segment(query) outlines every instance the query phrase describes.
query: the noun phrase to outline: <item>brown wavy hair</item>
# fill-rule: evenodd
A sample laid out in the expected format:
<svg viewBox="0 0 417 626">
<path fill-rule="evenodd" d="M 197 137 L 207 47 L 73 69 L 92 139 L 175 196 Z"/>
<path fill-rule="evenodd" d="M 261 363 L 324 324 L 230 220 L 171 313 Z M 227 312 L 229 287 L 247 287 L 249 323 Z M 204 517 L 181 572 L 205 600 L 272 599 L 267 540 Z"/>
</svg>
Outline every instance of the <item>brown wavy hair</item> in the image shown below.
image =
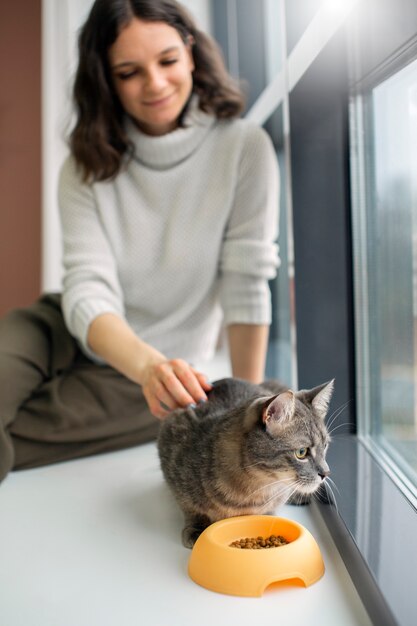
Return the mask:
<svg viewBox="0 0 417 626">
<path fill-rule="evenodd" d="M 219 119 L 228 119 L 240 116 L 244 106 L 243 94 L 238 85 L 226 70 L 220 49 L 213 39 L 197 28 L 196 24 L 184 7 L 174 0 L 96 0 L 85 23 L 80 32 L 78 43 L 79 59 L 73 91 L 76 113 L 76 122 L 69 138 L 70 149 L 81 172 L 84 181 L 93 182 L 111 179 L 117 175 L 126 156 L 131 156 L 133 147 L 124 130 L 123 119 L 125 114 L 114 89 L 108 59 L 108 50 L 123 29 L 136 17 L 144 21 L 164 22 L 176 29 L 184 42 L 194 41 L 192 51 L 195 68 L 193 72 L 193 92 L 199 95 L 199 106 L 202 111 L 213 114 Z M 183 121 L 180 115 L 179 124 Z"/>
</svg>

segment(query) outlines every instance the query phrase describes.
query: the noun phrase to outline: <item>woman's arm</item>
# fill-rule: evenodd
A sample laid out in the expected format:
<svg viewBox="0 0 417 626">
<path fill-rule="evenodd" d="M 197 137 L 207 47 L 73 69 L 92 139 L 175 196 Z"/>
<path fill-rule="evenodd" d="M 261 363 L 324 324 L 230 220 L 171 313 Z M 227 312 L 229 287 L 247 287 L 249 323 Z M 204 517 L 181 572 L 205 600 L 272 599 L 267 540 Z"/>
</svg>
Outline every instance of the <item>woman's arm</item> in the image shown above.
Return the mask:
<svg viewBox="0 0 417 626">
<path fill-rule="evenodd" d="M 231 361 L 233 376 L 255 383 L 259 383 L 264 380 L 264 376 L 269 330 L 268 325 L 236 324 L 230 324 L 227 329 L 230 357 Z"/>
<path fill-rule="evenodd" d="M 233 375 L 257 383 L 263 381 L 271 316 L 271 301 L 268 280 L 274 278 L 278 264 L 276 240 L 278 228 L 279 200 L 279 170 L 274 148 L 269 137 L 263 129 L 251 125 L 247 129 L 247 133 L 240 161 L 239 172 L 234 201 L 223 243 L 223 247 L 220 262 L 220 298 L 224 314 L 224 322 L 228 330 L 229 349 Z"/>
<path fill-rule="evenodd" d="M 211 387 L 204 375 L 198 372 L 187 363 L 180 359 L 169 360 L 160 352 L 139 338 L 122 318 L 112 313 L 104 313 L 93 320 L 89 327 L 87 341 L 91 350 L 128 378 L 142 386 L 143 392 L 151 412 L 155 417 L 163 418 L 172 410 L 207 399 L 206 393 Z"/>
</svg>

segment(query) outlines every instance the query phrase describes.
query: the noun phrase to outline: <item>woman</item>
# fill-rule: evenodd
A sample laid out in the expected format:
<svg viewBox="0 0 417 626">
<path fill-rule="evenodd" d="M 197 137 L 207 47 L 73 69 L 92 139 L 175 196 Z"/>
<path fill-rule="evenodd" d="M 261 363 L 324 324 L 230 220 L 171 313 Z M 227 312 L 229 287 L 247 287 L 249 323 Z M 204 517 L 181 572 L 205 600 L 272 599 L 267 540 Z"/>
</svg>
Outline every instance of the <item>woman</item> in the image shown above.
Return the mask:
<svg viewBox="0 0 417 626">
<path fill-rule="evenodd" d="M 74 89 L 77 119 L 69 141 L 71 154 L 63 166 L 58 187 L 64 249 L 64 279 L 62 296 L 45 296 L 31 308 L 13 311 L 0 325 L 0 403 L 0 480 L 11 469 L 25 468 L 142 443 L 156 436 L 159 421 L 174 409 L 206 401 L 211 385 L 197 367 L 212 356 L 222 322 L 227 329 L 233 375 L 257 382 L 263 379 L 270 313 L 270 300 L 267 280 L 275 276 L 278 179 L 275 153 L 266 132 L 239 117 L 242 107 L 242 96 L 225 70 L 215 43 L 198 29 L 186 11 L 172 0 L 96 0 L 79 37 L 79 62 Z"/>
</svg>

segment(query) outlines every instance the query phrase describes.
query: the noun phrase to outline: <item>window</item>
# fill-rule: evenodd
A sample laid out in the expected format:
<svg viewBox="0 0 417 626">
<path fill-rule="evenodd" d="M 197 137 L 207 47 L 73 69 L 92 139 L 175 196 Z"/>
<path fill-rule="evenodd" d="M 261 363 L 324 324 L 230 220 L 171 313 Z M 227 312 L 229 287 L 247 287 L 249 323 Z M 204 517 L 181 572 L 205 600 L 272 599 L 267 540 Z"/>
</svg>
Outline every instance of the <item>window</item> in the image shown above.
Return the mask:
<svg viewBox="0 0 417 626">
<path fill-rule="evenodd" d="M 356 313 L 358 368 L 357 389 L 361 407 L 359 429 L 361 436 L 392 468 L 410 497 L 417 486 L 417 406 L 416 402 L 417 358 L 417 61 L 413 61 L 357 98 L 353 108 L 353 125 L 358 130 L 363 125 L 363 132 L 356 134 L 357 151 L 354 156 L 358 164 L 353 182 L 358 187 L 354 215 L 354 242 L 356 250 Z"/>
<path fill-rule="evenodd" d="M 355 491 L 343 488 L 343 502 L 354 501 L 348 514 L 343 516 L 363 560 L 376 581 L 374 587 L 362 574 L 372 606 L 379 611 L 377 623 L 385 623 L 406 625 L 414 623 L 417 599 L 414 593 L 413 564 L 417 559 L 416 522 L 417 497 L 416 330 L 416 291 L 417 269 L 416 261 L 417 175 L 417 32 L 410 38 L 408 10 L 417 15 L 417 4 L 388 2 L 384 22 L 388 37 L 382 41 L 373 35 L 365 55 L 365 41 L 369 41 L 363 9 L 359 12 L 351 53 L 353 75 L 350 122 L 353 247 L 355 307 L 356 384 L 358 443 L 351 446 L 356 458 L 357 479 Z M 396 30 L 387 26 L 400 18 L 402 26 Z M 375 1 L 368 0 L 367 11 L 376 11 Z M 382 596 L 374 595 L 377 588 Z"/>
</svg>

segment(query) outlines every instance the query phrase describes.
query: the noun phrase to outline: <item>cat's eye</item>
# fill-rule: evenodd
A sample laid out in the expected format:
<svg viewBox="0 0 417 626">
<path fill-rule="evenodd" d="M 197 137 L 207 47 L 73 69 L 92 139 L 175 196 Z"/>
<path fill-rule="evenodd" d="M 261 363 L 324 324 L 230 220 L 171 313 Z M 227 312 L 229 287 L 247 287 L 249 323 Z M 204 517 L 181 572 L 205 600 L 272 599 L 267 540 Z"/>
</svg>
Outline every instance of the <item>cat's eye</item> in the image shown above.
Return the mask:
<svg viewBox="0 0 417 626">
<path fill-rule="evenodd" d="M 306 447 L 302 448 L 295 450 L 295 454 L 296 458 L 300 460 L 305 459 L 308 453 L 308 449 L 309 448 Z"/>
</svg>

